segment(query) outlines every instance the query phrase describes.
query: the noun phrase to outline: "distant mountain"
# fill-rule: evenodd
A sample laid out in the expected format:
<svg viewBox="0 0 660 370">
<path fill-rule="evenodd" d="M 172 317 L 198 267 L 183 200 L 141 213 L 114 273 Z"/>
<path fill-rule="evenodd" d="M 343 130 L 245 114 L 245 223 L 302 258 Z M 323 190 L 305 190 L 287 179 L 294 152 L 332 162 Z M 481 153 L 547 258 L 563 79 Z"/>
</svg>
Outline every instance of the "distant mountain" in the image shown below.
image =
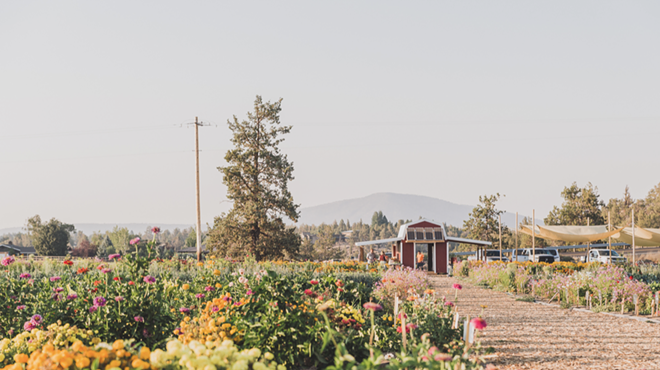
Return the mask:
<svg viewBox="0 0 660 370">
<path fill-rule="evenodd" d="M 100 231 L 100 232 L 111 231 L 115 226 L 119 226 L 121 228 L 125 227 L 134 232 L 139 233 L 146 231 L 147 227 L 159 226 L 163 230 L 173 230 L 178 227 L 181 230 L 194 226 L 191 224 L 180 224 L 138 223 L 109 224 L 93 223 L 74 223 L 76 230 L 84 232 L 87 235 Z M 19 228 L 10 228 L 0 229 L 0 235 L 9 233 L 26 232 L 23 228 L 17 227 Z"/>
<path fill-rule="evenodd" d="M 381 211 L 391 221 L 395 222 L 400 219 L 417 220 L 421 217 L 459 227 L 463 227 L 463 221 L 469 218 L 469 214 L 475 206 L 471 205 L 462 205 L 439 199 L 425 196 L 390 193 L 376 193 L 366 197 L 339 201 L 311 207 L 301 208 L 301 216 L 298 224 L 310 224 L 318 225 L 322 223 L 329 224 L 336 220 L 347 219 L 352 223 L 361 220 L 366 223 L 370 223 L 374 212 Z M 515 223 L 515 213 L 503 213 L 501 222 L 512 227 Z M 519 215 L 521 221 L 524 215 Z"/>
</svg>

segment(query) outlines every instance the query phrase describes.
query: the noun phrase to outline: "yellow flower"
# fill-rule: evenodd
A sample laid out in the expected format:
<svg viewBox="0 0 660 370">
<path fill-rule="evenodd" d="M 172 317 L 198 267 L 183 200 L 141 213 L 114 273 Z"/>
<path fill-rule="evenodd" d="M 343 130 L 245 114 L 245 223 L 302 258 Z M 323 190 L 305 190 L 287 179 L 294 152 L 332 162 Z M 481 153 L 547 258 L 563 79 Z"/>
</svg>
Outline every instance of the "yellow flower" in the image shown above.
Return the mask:
<svg viewBox="0 0 660 370">
<path fill-rule="evenodd" d="M 113 344 L 112 346 L 113 350 L 119 350 L 124 348 L 124 344 L 123 340 L 116 340 Z"/>
<path fill-rule="evenodd" d="M 184 290 L 188 290 L 190 288 L 189 284 L 183 284 L 182 289 Z"/>
<path fill-rule="evenodd" d="M 216 282 L 215 287 L 218 289 L 222 288 L 222 285 L 218 283 L 217 284 Z"/>
<path fill-rule="evenodd" d="M 28 359 L 28 357 L 26 354 L 22 354 L 16 354 L 14 357 L 14 361 L 17 363 L 27 363 Z"/>
<path fill-rule="evenodd" d="M 221 275 L 221 271 L 217 269 L 216 268 L 213 272 L 214 275 L 217 276 Z"/>
</svg>

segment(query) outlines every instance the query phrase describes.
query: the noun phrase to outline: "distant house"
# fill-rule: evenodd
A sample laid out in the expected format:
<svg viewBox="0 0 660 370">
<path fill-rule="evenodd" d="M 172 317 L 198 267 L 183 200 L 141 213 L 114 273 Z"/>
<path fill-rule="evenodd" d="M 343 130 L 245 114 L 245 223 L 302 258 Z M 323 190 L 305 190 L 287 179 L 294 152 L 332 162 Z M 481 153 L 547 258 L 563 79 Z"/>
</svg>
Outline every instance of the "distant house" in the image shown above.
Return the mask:
<svg viewBox="0 0 660 370">
<path fill-rule="evenodd" d="M 5 244 L 0 244 L 0 258 L 6 257 L 12 255 L 24 255 L 22 256 L 31 255 L 35 255 L 36 253 L 34 247 L 24 247 L 15 245 L 10 241 Z"/>
<path fill-rule="evenodd" d="M 313 244 L 314 243 L 318 240 L 318 236 L 309 232 L 302 232 L 301 231 L 300 236 L 303 242 L 304 241 L 306 240 L 309 241 Z"/>
</svg>

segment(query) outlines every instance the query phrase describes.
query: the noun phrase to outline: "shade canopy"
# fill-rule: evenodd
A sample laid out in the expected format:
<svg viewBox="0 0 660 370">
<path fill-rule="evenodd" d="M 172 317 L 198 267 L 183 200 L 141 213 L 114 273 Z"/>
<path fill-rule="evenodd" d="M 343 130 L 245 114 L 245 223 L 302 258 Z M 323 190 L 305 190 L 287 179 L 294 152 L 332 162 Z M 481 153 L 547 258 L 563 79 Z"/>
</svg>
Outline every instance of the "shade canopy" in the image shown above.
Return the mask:
<svg viewBox="0 0 660 370">
<path fill-rule="evenodd" d="M 643 228 L 635 227 L 635 245 L 640 246 L 660 246 L 660 229 L 648 228 Z M 621 231 L 612 237 L 616 239 L 629 244 L 632 244 L 632 238 L 633 230 L 630 226 L 625 228 L 621 229 Z"/>
<path fill-rule="evenodd" d="M 579 243 L 592 242 L 605 239 L 622 231 L 625 228 L 620 228 L 610 231 L 607 230 L 607 226 L 543 226 L 537 225 L 534 234 L 532 231 L 532 226 L 528 225 L 523 225 L 520 231 L 525 234 L 534 236 L 542 239 L 559 240 L 569 242 L 575 242 Z"/>
</svg>

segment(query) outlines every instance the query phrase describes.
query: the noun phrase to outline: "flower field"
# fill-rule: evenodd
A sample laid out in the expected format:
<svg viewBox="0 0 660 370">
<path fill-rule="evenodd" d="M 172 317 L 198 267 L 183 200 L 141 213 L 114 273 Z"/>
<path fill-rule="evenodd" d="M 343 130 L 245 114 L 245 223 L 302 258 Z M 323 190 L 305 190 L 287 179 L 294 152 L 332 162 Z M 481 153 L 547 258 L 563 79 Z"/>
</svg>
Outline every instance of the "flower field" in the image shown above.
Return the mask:
<svg viewBox="0 0 660 370">
<path fill-rule="evenodd" d="M 443 297 L 437 297 L 424 273 L 414 271 L 382 271 L 362 263 L 300 263 L 236 261 L 212 258 L 202 263 L 179 260 L 164 260 L 112 255 L 109 261 L 89 260 L 35 262 L 8 257 L 2 260 L 0 287 L 0 368 L 12 369 L 277 369 L 307 367 L 330 368 L 373 368 L 384 363 L 391 369 L 416 367 L 437 368 L 480 368 L 479 346 L 465 346 L 460 329 L 453 328 L 452 305 Z M 395 314 L 394 295 L 401 301 Z"/>
<path fill-rule="evenodd" d="M 637 313 L 649 315 L 655 311 L 655 293 L 660 287 L 653 269 L 640 267 L 607 265 L 598 263 L 580 264 L 564 262 L 550 264 L 542 263 L 498 263 L 484 263 L 480 261 L 463 261 L 456 267 L 457 275 L 467 277 L 470 282 L 509 292 L 524 294 L 531 294 L 537 297 L 561 302 L 564 306 L 579 305 L 590 306 L 594 311 L 629 312 L 635 311 L 637 301 Z M 587 303 L 587 292 L 591 298 Z"/>
</svg>

